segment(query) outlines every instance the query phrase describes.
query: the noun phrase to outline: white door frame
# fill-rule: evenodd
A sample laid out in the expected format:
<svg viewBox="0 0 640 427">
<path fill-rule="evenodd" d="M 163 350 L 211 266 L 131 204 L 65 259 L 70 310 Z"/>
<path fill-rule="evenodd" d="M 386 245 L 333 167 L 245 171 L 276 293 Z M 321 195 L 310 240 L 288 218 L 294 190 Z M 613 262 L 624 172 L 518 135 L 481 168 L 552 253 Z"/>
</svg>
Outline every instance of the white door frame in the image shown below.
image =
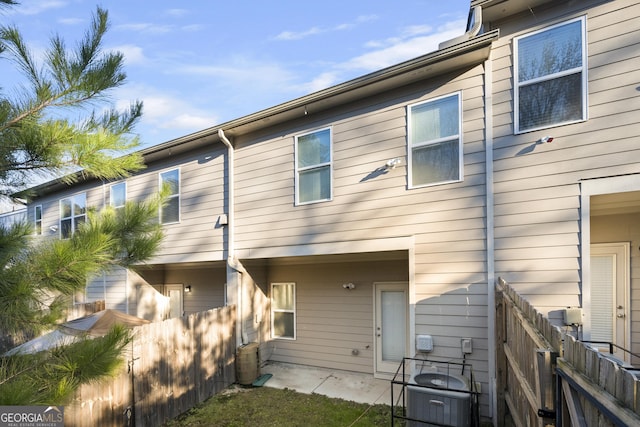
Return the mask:
<svg viewBox="0 0 640 427">
<path fill-rule="evenodd" d="M 631 339 L 630 310 L 630 242 L 615 242 L 613 243 L 591 244 L 591 256 L 611 256 L 615 261 L 613 266 L 614 280 L 612 291 L 612 327 L 613 329 L 612 342 L 627 350 L 630 350 Z M 620 351 L 614 348 L 614 355 L 623 361 L 630 362 L 630 358 L 628 353 Z"/>
<path fill-rule="evenodd" d="M 184 284 L 169 284 L 164 286 L 164 295 L 169 297 L 169 312 L 171 316 L 171 304 L 170 295 L 171 291 L 179 291 L 180 299 L 180 315 L 177 317 L 182 317 L 184 314 Z"/>
<path fill-rule="evenodd" d="M 409 286 L 408 282 L 375 282 L 373 295 L 374 319 L 373 331 L 374 339 L 374 376 L 381 378 L 390 378 L 400 365 L 400 361 L 396 362 L 385 362 L 382 360 L 381 337 L 381 317 L 380 292 L 386 290 L 403 291 L 405 296 L 405 343 L 404 356 L 409 358 L 410 338 L 409 340 L 411 330 L 410 325 Z"/>
</svg>

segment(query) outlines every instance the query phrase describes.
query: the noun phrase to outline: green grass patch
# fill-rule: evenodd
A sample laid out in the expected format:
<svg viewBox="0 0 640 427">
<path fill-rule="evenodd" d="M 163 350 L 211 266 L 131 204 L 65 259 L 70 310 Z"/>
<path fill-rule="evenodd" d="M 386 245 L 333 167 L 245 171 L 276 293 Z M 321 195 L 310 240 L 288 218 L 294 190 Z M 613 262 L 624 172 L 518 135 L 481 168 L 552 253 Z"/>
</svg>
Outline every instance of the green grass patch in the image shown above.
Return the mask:
<svg viewBox="0 0 640 427">
<path fill-rule="evenodd" d="M 391 422 L 391 408 L 387 405 L 369 405 L 313 394 L 302 394 L 289 389 L 276 389 L 267 387 L 255 388 L 243 388 L 234 386 L 208 400 L 165 425 L 166 427 L 199 426 L 239 426 L 302 426 L 306 427 L 325 426 L 356 427 L 389 426 Z"/>
</svg>

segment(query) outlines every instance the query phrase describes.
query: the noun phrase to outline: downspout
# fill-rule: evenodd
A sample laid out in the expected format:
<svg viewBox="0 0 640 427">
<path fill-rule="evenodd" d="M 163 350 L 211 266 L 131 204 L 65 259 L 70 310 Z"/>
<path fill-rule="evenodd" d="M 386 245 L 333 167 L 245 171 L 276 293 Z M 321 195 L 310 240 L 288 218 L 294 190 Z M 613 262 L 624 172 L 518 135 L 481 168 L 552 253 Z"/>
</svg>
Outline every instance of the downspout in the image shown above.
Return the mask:
<svg viewBox="0 0 640 427">
<path fill-rule="evenodd" d="M 488 329 L 488 366 L 490 413 L 494 425 L 497 425 L 497 381 L 496 336 L 495 273 L 494 208 L 493 129 L 493 101 L 492 94 L 493 88 L 492 81 L 493 77 L 492 58 L 492 53 L 490 49 L 489 56 L 485 62 L 485 82 L 484 86 L 485 94 L 484 100 L 485 104 L 485 134 L 486 200 L 487 232 L 486 237 L 487 259 Z"/>
<path fill-rule="evenodd" d="M 234 190 L 234 177 L 235 173 L 234 164 L 234 149 L 231 143 L 225 135 L 223 129 L 218 129 L 218 135 L 220 139 L 225 145 L 228 151 L 228 181 L 227 204 L 228 208 L 227 219 L 227 230 L 228 234 L 227 251 L 227 283 L 231 282 L 232 273 L 230 274 L 229 269 L 234 270 L 240 276 L 239 280 L 237 277 L 232 280 L 235 282 L 237 293 L 238 330 L 242 345 L 248 343 L 248 338 L 244 327 L 243 312 L 243 296 L 242 275 L 247 273 L 243 266 L 238 261 L 235 254 L 235 214 L 234 203 L 235 199 Z"/>
</svg>

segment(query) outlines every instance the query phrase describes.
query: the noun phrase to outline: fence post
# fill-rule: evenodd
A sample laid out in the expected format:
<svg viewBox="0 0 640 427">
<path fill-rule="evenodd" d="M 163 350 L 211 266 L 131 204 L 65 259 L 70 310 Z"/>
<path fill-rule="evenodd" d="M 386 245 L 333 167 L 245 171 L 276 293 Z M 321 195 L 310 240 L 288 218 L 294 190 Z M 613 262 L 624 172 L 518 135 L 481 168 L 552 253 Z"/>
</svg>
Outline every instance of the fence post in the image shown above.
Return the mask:
<svg viewBox="0 0 640 427">
<path fill-rule="evenodd" d="M 495 298 L 495 305 L 496 311 L 495 316 L 496 338 L 496 393 L 497 405 L 496 409 L 497 413 L 495 419 L 500 427 L 504 425 L 506 413 L 505 391 L 506 379 L 506 358 L 504 350 L 504 343 L 506 342 L 505 313 L 505 309 L 503 293 L 503 279 L 500 278 L 496 287 Z"/>
</svg>

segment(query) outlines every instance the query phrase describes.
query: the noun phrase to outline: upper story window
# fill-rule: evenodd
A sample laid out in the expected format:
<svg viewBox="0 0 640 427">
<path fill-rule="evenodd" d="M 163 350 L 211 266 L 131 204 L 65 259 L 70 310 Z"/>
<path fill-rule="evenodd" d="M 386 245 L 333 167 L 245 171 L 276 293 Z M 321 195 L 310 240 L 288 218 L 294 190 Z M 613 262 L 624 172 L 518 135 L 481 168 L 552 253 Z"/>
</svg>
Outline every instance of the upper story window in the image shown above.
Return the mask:
<svg viewBox="0 0 640 427">
<path fill-rule="evenodd" d="M 60 235 L 63 239 L 70 238 L 80 225 L 86 221 L 86 193 L 82 193 L 66 198 L 60 199 Z"/>
<path fill-rule="evenodd" d="M 543 29 L 514 39 L 514 70 L 515 88 L 514 99 L 515 111 L 514 116 L 516 134 L 517 133 L 586 120 L 587 116 L 587 69 L 585 33 L 585 19 L 582 17 Z"/>
<path fill-rule="evenodd" d="M 463 180 L 462 121 L 461 93 L 456 93 L 417 104 L 408 106 L 408 141 L 409 188 L 413 188 Z"/>
<path fill-rule="evenodd" d="M 113 208 L 118 209 L 124 207 L 126 200 L 126 182 L 121 182 L 116 184 L 115 184 L 110 187 L 110 204 Z"/>
<path fill-rule="evenodd" d="M 321 201 L 331 200 L 332 196 L 332 143 L 331 128 L 327 128 L 305 134 L 296 136 L 295 141 L 295 147 L 296 155 L 295 159 L 296 175 L 296 204 L 303 204 Z"/>
<path fill-rule="evenodd" d="M 166 188 L 168 189 L 168 199 L 166 204 L 160 207 L 160 223 L 163 224 L 174 223 L 179 222 L 180 218 L 180 169 L 173 169 L 160 173 L 159 177 L 161 189 Z"/>
<path fill-rule="evenodd" d="M 35 234 L 37 235 L 41 235 L 42 233 L 42 205 L 38 205 L 34 207 L 34 226 Z"/>
<path fill-rule="evenodd" d="M 271 329 L 273 338 L 292 339 L 296 339 L 296 300 L 295 283 L 272 283 L 271 288 Z"/>
</svg>

